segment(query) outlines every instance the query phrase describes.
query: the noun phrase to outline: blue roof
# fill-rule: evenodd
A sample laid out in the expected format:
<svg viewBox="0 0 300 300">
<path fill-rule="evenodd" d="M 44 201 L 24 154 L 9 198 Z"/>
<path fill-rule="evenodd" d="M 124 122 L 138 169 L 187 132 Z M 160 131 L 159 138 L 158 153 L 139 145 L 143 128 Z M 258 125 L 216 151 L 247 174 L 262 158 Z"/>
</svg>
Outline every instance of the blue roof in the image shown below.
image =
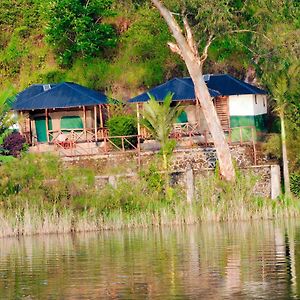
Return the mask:
<svg viewBox="0 0 300 300">
<path fill-rule="evenodd" d="M 261 89 L 226 74 L 221 74 L 219 75 L 204 75 L 204 79 L 206 83 L 210 93 L 211 97 L 222 96 L 238 95 L 253 94 L 266 94 L 267 92 Z M 158 101 L 162 101 L 165 97 L 170 92 L 174 94 L 173 101 L 179 101 L 194 100 L 195 98 L 194 85 L 192 80 L 189 76 L 184 78 L 175 78 L 144 93 L 129 100 L 129 102 L 146 102 L 150 99 L 148 93 L 154 96 Z"/>
<path fill-rule="evenodd" d="M 108 97 L 100 92 L 92 90 L 77 84 L 69 82 L 64 82 L 59 84 L 48 84 L 50 85 L 36 84 L 31 86 L 18 94 L 15 101 L 11 107 L 15 110 L 34 110 L 39 109 L 62 108 L 84 106 L 103 104 L 106 104 L 108 101 Z"/>
</svg>

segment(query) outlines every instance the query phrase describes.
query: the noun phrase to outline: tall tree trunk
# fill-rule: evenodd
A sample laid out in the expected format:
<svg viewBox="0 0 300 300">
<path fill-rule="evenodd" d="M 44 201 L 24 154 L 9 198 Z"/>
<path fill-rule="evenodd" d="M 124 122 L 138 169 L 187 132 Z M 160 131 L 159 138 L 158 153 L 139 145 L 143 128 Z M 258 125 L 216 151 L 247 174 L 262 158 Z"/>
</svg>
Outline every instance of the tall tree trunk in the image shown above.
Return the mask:
<svg viewBox="0 0 300 300">
<path fill-rule="evenodd" d="M 284 112 L 281 108 L 279 115 L 280 116 L 281 128 L 281 133 L 282 153 L 283 169 L 284 181 L 285 196 L 290 196 L 290 182 L 288 164 L 287 149 L 286 145 L 286 141 L 285 122 Z"/>
<path fill-rule="evenodd" d="M 185 62 L 186 65 L 195 87 L 195 94 L 197 99 L 200 103 L 204 116 L 207 122 L 208 128 L 212 136 L 216 150 L 220 168 L 220 172 L 223 178 L 228 181 L 232 181 L 235 180 L 235 172 L 232 161 L 229 147 L 209 93 L 208 89 L 203 78 L 202 66 L 207 54 L 206 52 L 205 54 L 204 60 L 201 59 L 198 52 L 198 48 L 193 37 L 191 29 L 185 17 L 183 20 L 186 32 L 186 36 L 184 36 L 180 27 L 170 11 L 158 0 L 151 0 L 160 12 L 160 13 L 165 20 L 177 43 L 177 44 L 168 43 L 172 51 L 180 55 Z M 207 50 L 211 41 L 209 41 L 206 48 Z"/>
</svg>

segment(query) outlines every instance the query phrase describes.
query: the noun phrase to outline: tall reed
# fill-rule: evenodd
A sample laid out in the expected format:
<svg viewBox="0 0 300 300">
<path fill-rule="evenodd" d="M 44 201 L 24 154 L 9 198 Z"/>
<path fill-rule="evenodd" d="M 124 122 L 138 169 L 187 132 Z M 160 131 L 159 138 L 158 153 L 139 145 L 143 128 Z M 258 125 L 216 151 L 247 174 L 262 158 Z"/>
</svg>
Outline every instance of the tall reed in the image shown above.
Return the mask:
<svg viewBox="0 0 300 300">
<path fill-rule="evenodd" d="M 220 180 L 215 176 L 210 176 L 199 179 L 196 183 L 195 199 L 191 205 L 187 204 L 185 198 L 185 189 L 179 186 L 169 189 L 166 196 L 164 180 L 156 169 L 151 167 L 144 171 L 133 181 L 122 179 L 118 181 L 117 188 L 107 185 L 99 189 L 95 183 L 95 177 L 92 171 L 74 167 L 66 167 L 56 157 L 48 156 L 26 155 L 21 159 L 3 164 L 0 168 L 0 237 L 52 233 L 63 233 L 141 227 L 169 225 L 192 224 L 209 221 L 240 221 L 260 219 L 282 218 L 299 216 L 300 210 L 298 202 L 294 200 L 277 200 L 265 199 L 254 195 L 253 188 L 257 181 L 256 176 L 239 174 L 236 183 L 227 183 Z"/>
</svg>

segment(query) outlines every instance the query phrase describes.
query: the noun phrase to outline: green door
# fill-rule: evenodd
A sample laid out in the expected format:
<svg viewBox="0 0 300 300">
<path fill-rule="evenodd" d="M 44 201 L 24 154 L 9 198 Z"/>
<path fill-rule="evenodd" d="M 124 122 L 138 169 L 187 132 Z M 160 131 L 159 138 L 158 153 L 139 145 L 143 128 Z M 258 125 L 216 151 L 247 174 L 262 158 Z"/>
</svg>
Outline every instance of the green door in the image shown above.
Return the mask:
<svg viewBox="0 0 300 300">
<path fill-rule="evenodd" d="M 46 123 L 46 118 L 42 116 L 43 117 L 36 117 L 35 120 L 35 124 L 37 137 L 37 141 L 43 143 L 43 142 L 47 142 L 47 138 Z M 52 121 L 50 117 L 48 119 L 48 129 L 51 130 L 52 130 Z"/>
</svg>

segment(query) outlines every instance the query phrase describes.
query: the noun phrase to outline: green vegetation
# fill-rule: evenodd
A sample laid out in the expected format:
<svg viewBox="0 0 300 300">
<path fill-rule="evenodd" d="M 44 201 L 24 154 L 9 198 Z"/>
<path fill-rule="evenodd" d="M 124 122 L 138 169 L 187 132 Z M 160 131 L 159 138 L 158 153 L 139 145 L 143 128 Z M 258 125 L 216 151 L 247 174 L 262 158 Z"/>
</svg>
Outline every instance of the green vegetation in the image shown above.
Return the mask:
<svg viewBox="0 0 300 300">
<path fill-rule="evenodd" d="M 13 122 L 6 99 L 31 84 L 65 81 L 74 81 L 94 89 L 103 90 L 118 100 L 128 98 L 171 77 L 188 75 L 186 69 L 178 56 L 171 53 L 166 44 L 173 39 L 164 21 L 148 1 L 78 0 L 49 1 L 42 0 L 2 0 L 0 8 L 0 145 L 11 132 L 10 126 Z M 298 214 L 298 208 L 289 198 L 277 201 L 263 200 L 247 194 L 253 184 L 252 179 L 240 177 L 237 183 L 229 186 L 215 179 L 207 179 L 200 182 L 195 204 L 188 207 L 179 192 L 165 193 L 165 180 L 158 172 L 146 170 L 137 183 L 120 182 L 117 189 L 108 186 L 98 191 L 94 186 L 94 174 L 89 170 L 66 168 L 54 158 L 25 155 L 20 159 L 0 155 L 1 236 L 43 232 L 63 232 L 155 224 L 199 222 L 205 220 L 215 220 L 263 218 Z M 195 30 L 201 50 L 212 33 L 212 39 L 205 68 L 206 73 L 228 72 L 240 78 L 255 79 L 269 88 L 272 96 L 278 101 L 278 85 L 287 81 L 299 82 L 299 72 L 290 71 L 290 66 L 299 65 L 299 51 L 300 7 L 298 1 L 286 0 L 215 1 L 199 0 L 189 0 L 186 7 L 189 20 Z M 299 85 L 287 85 L 280 92 L 280 101 L 285 104 L 278 106 L 285 119 L 287 152 L 291 174 L 291 191 L 299 197 L 300 147 L 300 116 Z M 132 118 L 117 115 L 109 121 L 111 135 L 120 135 L 136 133 L 135 123 Z M 282 159 L 280 129 L 273 126 L 274 133 L 265 147 L 270 156 Z M 161 126 L 149 118 L 150 124 L 159 141 L 168 146 L 163 148 L 165 158 L 172 146 L 165 138 L 168 127 L 163 125 L 164 133 L 160 136 Z M 166 4 L 175 12 L 182 13 L 178 0 L 165 0 Z M 273 124 L 278 122 L 275 117 Z"/>
<path fill-rule="evenodd" d="M 276 200 L 264 199 L 256 196 L 251 192 L 256 182 L 256 177 L 239 175 L 235 184 L 226 183 L 214 176 L 198 179 L 196 185 L 195 202 L 191 205 L 186 205 L 184 188 L 173 187 L 173 193 L 166 196 L 164 191 L 165 183 L 161 174 L 153 166 L 141 172 L 137 178 L 130 179 L 126 178 L 119 180 L 116 188 L 110 185 L 103 187 L 98 187 L 93 170 L 76 167 L 66 166 L 57 158 L 52 156 L 24 155 L 23 158 L 5 162 L 0 169 L 0 236 L 12 236 L 42 233 L 73 232 L 112 229 L 169 224 L 190 224 L 208 221 L 267 219 L 278 217 L 299 216 L 300 208 L 298 202 L 291 200 Z"/>
<path fill-rule="evenodd" d="M 107 126 L 109 131 L 109 135 L 112 136 L 126 136 L 137 135 L 137 122 L 135 118 L 133 116 L 129 115 L 125 115 L 121 116 L 114 116 L 109 119 L 107 123 Z M 117 138 L 116 139 L 112 139 L 115 145 L 119 147 L 122 147 L 122 143 L 121 139 Z M 129 137 L 128 140 L 131 144 L 136 145 L 137 141 L 136 137 Z M 129 143 L 125 141 L 125 143 L 124 147 L 127 149 L 133 147 Z"/>
<path fill-rule="evenodd" d="M 165 98 L 162 103 L 159 103 L 151 94 L 149 102 L 145 103 L 143 112 L 144 120 L 144 126 L 149 130 L 152 135 L 161 145 L 161 151 L 163 158 L 163 169 L 168 170 L 169 161 L 169 157 L 172 153 L 176 145 L 175 141 L 169 138 L 171 132 L 173 128 L 173 125 L 182 112 L 184 110 L 178 105 L 174 106 L 176 107 L 171 107 L 172 98 L 173 96 L 172 94 L 168 94 Z"/>
<path fill-rule="evenodd" d="M 46 18 L 47 22 L 46 29 L 46 37 L 48 41 L 53 47 L 59 58 L 59 62 L 63 65 L 69 65 L 77 57 L 92 57 L 102 52 L 108 48 L 115 48 L 117 41 L 116 31 L 112 25 L 103 22 L 103 18 L 113 16 L 115 12 L 111 11 L 112 1 L 110 0 L 76 1 L 72 0 L 55 0 L 49 4 L 45 3 Z"/>
</svg>

